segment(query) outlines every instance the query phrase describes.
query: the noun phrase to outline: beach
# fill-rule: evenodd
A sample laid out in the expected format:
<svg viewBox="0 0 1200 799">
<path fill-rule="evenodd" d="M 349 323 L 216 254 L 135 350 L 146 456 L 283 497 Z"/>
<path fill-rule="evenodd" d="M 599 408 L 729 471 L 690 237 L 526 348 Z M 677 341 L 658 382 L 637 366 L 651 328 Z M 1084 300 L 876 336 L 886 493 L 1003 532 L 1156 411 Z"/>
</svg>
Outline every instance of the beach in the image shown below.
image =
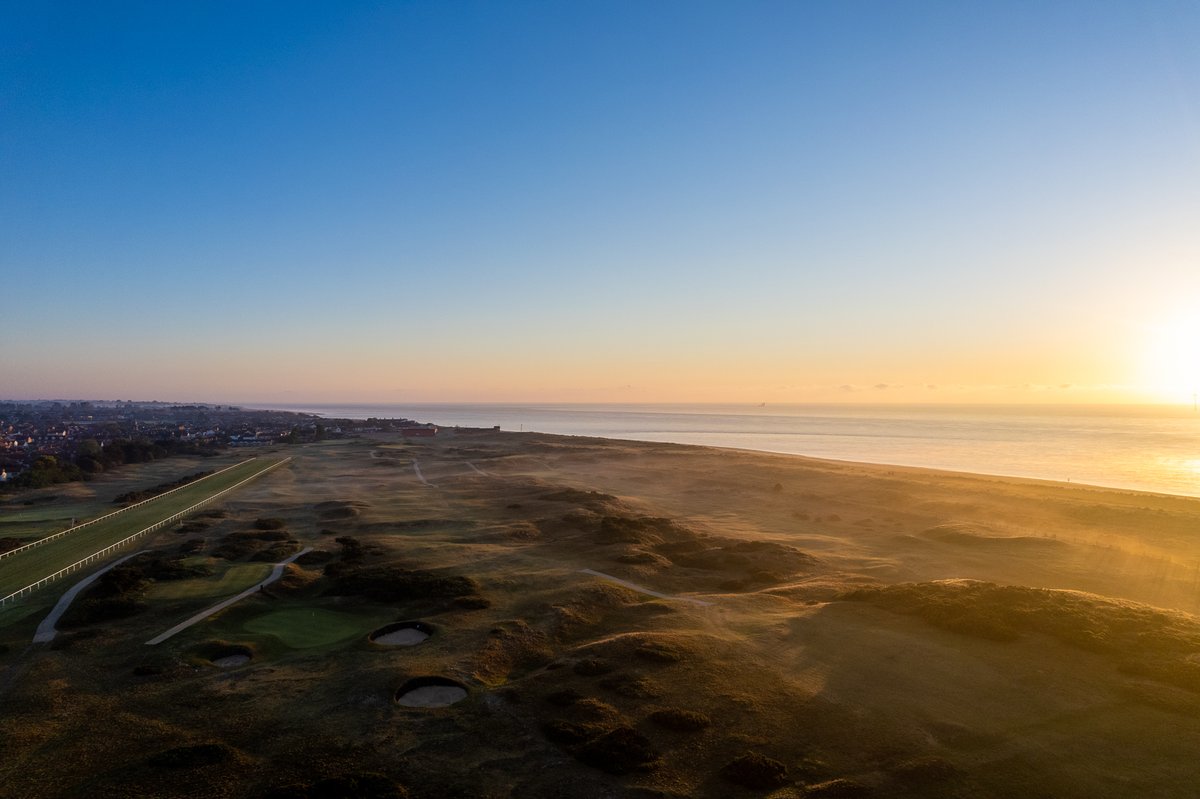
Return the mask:
<svg viewBox="0 0 1200 799">
<path fill-rule="evenodd" d="M 780 796 L 1191 796 L 1200 771 L 1193 754 L 1200 742 L 1200 550 L 1195 545 L 1200 499 L 1079 485 L 694 446 L 540 434 L 446 429 L 430 440 L 383 435 L 288 448 L 293 461 L 235 495 L 201 533 L 161 532 L 150 547 L 167 555 L 194 537 L 213 575 L 151 582 L 134 614 L 64 628 L 54 647 L 18 657 L 40 616 L 0 626 L 4 666 L 21 662 L 0 723 L 6 795 L 150 795 L 168 783 L 176 796 L 262 796 L 339 775 L 382 775 L 412 796 Z M 278 582 L 152 648 L 143 642 L 212 603 L 202 586 L 258 557 L 251 549 L 228 553 L 229 537 L 244 542 L 262 518 L 281 519 L 286 535 L 260 547 L 311 547 Z M 381 640 L 420 621 L 412 646 L 385 646 Z"/>
<path fill-rule="evenodd" d="M 537 432 L 734 448 L 860 462 L 914 466 L 982 474 L 1025 477 L 1194 496 L 1200 494 L 1200 417 L 1190 405 L 1117 405 L 789 404 L 444 404 L 315 405 L 271 406 L 336 418 L 410 418 L 451 427 L 500 427 L 506 431 Z"/>
</svg>

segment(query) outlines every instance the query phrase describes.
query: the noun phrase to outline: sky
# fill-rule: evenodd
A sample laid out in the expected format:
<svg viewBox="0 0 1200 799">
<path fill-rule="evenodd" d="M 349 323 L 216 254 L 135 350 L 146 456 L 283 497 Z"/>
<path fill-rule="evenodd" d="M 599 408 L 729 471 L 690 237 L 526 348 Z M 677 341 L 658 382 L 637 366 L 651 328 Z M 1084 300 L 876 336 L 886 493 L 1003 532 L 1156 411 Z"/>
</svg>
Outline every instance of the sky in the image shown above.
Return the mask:
<svg viewBox="0 0 1200 799">
<path fill-rule="evenodd" d="M 0 399 L 73 398 L 232 402 L 1188 402 L 1200 385 L 1200 5 L 1192 2 L 863 2 L 186 2 L 0 2 Z"/>
</svg>

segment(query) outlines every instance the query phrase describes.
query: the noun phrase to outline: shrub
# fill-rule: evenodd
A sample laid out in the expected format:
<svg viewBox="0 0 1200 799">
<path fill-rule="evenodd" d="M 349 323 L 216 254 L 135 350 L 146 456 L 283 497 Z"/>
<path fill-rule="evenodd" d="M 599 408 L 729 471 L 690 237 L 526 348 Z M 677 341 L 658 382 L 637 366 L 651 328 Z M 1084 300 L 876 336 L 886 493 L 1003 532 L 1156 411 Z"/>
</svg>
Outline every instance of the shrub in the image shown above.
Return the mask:
<svg viewBox="0 0 1200 799">
<path fill-rule="evenodd" d="M 619 726 L 583 743 L 575 753 L 576 758 L 587 765 L 614 774 L 624 774 L 633 771 L 648 770 L 656 766 L 660 756 L 645 736 L 628 726 Z"/>
<path fill-rule="evenodd" d="M 211 765 L 227 761 L 232 757 L 233 751 L 229 746 L 219 743 L 206 743 L 179 747 L 160 752 L 150 757 L 147 761 L 150 765 L 165 768 L 186 768 Z"/>
<path fill-rule="evenodd" d="M 675 708 L 665 708 L 652 712 L 648 718 L 657 725 L 671 730 L 685 732 L 697 731 L 707 727 L 712 723 L 707 715 L 698 712 Z"/>
<path fill-rule="evenodd" d="M 206 540 L 202 538 L 192 538 L 183 542 L 180 546 L 178 551 L 182 554 L 194 554 L 203 550 L 207 544 Z"/>
<path fill-rule="evenodd" d="M 788 783 L 787 770 L 783 763 L 755 752 L 746 752 L 728 763 L 720 770 L 721 777 L 730 782 L 750 788 L 763 790 L 780 787 Z"/>
<path fill-rule="evenodd" d="M 600 676 L 611 673 L 614 667 L 606 661 L 595 658 L 586 658 L 575 663 L 573 667 L 574 672 L 582 676 Z"/>
<path fill-rule="evenodd" d="M 583 698 L 582 694 L 572 689 L 565 689 L 548 694 L 545 698 L 547 702 L 560 707 L 564 707 L 573 704 Z"/>
<path fill-rule="evenodd" d="M 443 576 L 426 570 L 410 570 L 392 566 L 378 566 L 353 569 L 338 573 L 329 594 L 334 595 L 360 595 L 378 602 L 388 603 L 418 599 L 468 597 L 474 593 L 476 586 L 470 578 L 456 575 Z"/>
</svg>

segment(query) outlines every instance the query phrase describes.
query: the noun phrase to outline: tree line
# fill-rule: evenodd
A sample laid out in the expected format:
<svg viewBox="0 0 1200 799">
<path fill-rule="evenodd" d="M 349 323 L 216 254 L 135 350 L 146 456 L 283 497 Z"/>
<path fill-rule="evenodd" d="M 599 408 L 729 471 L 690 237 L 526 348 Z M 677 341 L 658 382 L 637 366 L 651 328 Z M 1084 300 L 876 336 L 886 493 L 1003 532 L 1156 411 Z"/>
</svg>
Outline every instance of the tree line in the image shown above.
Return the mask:
<svg viewBox="0 0 1200 799">
<path fill-rule="evenodd" d="M 206 455 L 215 454 L 220 448 L 215 444 L 173 439 L 151 440 L 147 438 L 111 440 L 102 445 L 95 438 L 81 441 L 72 458 L 52 455 L 43 455 L 36 458 L 29 468 L 15 477 L 9 484 L 14 488 L 42 488 L 57 484 L 90 479 L 94 475 L 127 464 L 144 463 L 180 454 Z"/>
</svg>

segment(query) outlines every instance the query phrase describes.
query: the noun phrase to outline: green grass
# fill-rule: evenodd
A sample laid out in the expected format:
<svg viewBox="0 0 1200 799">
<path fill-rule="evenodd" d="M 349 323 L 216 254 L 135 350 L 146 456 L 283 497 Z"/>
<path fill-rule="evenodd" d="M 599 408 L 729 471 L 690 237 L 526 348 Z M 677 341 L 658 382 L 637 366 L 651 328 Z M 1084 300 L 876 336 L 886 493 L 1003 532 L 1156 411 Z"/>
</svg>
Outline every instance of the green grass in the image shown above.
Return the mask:
<svg viewBox="0 0 1200 799">
<path fill-rule="evenodd" d="M 224 572 L 207 577 L 160 582 L 152 586 L 147 593 L 147 597 L 150 601 L 201 599 L 230 596 L 246 589 L 266 578 L 271 571 L 272 565 L 264 563 L 239 563 L 230 565 Z M 197 559 L 189 558 L 184 561 L 203 562 L 209 560 L 201 557 Z"/>
<path fill-rule="evenodd" d="M 32 491 L 20 492 L 0 503 L 0 536 L 40 538 L 62 530 L 69 526 L 72 519 L 86 520 L 118 509 L 112 503 L 112 498 L 125 492 L 143 489 L 203 470 L 217 471 L 235 461 L 227 457 L 209 459 L 181 456 L 148 463 L 126 465 L 90 481 L 69 483 Z M 53 501 L 26 506 L 23 502 L 53 496 Z"/>
<path fill-rule="evenodd" d="M 32 615 L 46 612 L 46 608 L 38 604 L 26 603 L 10 603 L 0 608 L 0 629 L 21 621 Z"/>
<path fill-rule="evenodd" d="M 242 463 L 226 472 L 184 487 L 180 490 L 42 545 L 0 560 L 0 596 L 5 596 L 43 578 L 203 500 L 265 469 L 274 463 L 275 459 L 260 459 Z"/>
<path fill-rule="evenodd" d="M 308 649 L 333 645 L 360 636 L 364 636 L 391 617 L 364 613 L 352 614 L 317 608 L 296 608 L 274 611 L 253 617 L 243 624 L 243 630 L 254 634 L 272 636 L 288 647 L 294 649 Z"/>
</svg>

